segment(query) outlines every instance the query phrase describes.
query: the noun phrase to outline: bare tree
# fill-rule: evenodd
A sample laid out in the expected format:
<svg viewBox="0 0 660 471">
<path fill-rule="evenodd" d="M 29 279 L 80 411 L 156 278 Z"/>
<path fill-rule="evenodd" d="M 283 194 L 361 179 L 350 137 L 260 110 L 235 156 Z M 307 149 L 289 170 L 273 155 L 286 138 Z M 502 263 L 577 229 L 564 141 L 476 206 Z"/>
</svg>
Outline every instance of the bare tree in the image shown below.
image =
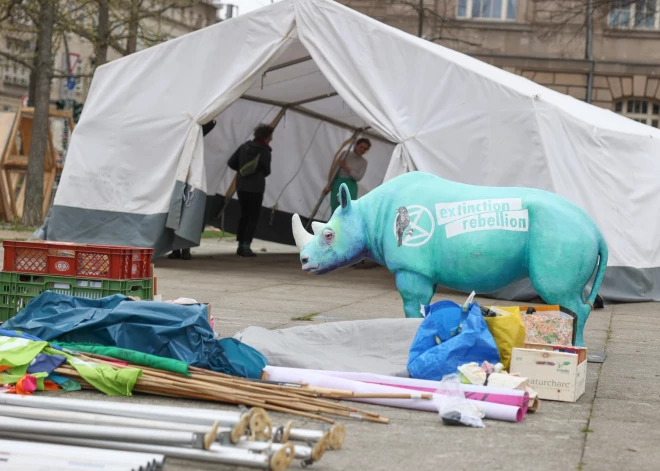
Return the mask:
<svg viewBox="0 0 660 471">
<path fill-rule="evenodd" d="M 436 43 L 444 43 L 477 47 L 483 46 L 481 42 L 472 41 L 466 38 L 464 34 L 464 22 L 456 18 L 452 3 L 448 1 L 443 3 L 435 4 L 433 9 L 426 5 L 424 0 L 386 0 L 391 4 L 404 6 L 413 15 L 417 17 L 417 36 Z"/>
<path fill-rule="evenodd" d="M 43 219 L 44 164 L 48 141 L 48 130 L 49 110 L 53 55 L 52 47 L 55 17 L 55 0 L 38 0 L 34 7 L 38 7 L 37 32 L 37 44 L 38 50 L 36 58 L 34 78 L 35 78 L 35 94 L 34 99 L 35 109 L 33 117 L 32 134 L 25 185 L 26 189 L 25 205 L 21 224 L 28 226 L 35 226 L 40 225 Z"/>
<path fill-rule="evenodd" d="M 14 36 L 24 37 L 31 42 L 36 36 L 36 44 L 34 50 L 18 52 L 0 50 L 0 55 L 30 70 L 29 105 L 35 107 L 26 179 L 26 196 L 22 224 L 29 226 L 39 225 L 43 217 L 43 180 L 45 156 L 48 144 L 48 127 L 51 89 L 51 79 L 69 77 L 69 70 L 57 70 L 54 64 L 54 52 L 63 45 L 68 52 L 66 34 L 74 34 L 90 42 L 94 46 L 96 67 L 107 62 L 109 48 L 114 49 L 124 56 L 137 51 L 138 40 L 144 40 L 149 45 L 168 39 L 166 35 L 151 31 L 142 25 L 145 19 L 154 18 L 173 8 L 184 8 L 196 4 L 200 0 L 0 0 L 0 28 Z M 75 78 L 90 76 L 93 71 L 88 74 L 75 74 Z"/>
</svg>

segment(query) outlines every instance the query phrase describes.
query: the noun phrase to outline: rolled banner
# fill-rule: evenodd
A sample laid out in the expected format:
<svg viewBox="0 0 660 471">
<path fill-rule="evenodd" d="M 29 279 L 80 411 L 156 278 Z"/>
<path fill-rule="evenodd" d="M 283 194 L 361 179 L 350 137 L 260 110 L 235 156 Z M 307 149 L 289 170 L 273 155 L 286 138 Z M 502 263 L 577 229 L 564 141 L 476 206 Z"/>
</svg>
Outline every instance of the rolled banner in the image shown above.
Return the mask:
<svg viewBox="0 0 660 471">
<path fill-rule="evenodd" d="M 382 375 L 369 373 L 315 370 L 305 370 L 311 373 L 341 378 L 356 381 L 387 386 L 402 388 L 434 393 L 447 387 L 441 381 L 435 381 Z M 526 413 L 529 402 L 529 394 L 527 391 L 468 384 L 460 384 L 460 389 L 466 393 L 466 397 L 470 399 L 497 403 L 505 405 L 511 405 L 523 408 L 523 412 Z M 472 397 L 467 397 L 469 393 Z"/>
<path fill-rule="evenodd" d="M 378 393 L 387 394 L 399 394 L 411 390 L 403 388 L 368 383 L 321 374 L 303 369 L 266 366 L 264 370 L 269 380 L 285 382 L 305 383 L 313 387 L 344 390 L 359 393 L 374 394 Z M 438 413 L 437 403 L 442 400 L 442 395 L 433 393 L 433 400 L 409 399 L 388 399 L 344 398 L 348 400 L 386 406 L 432 412 Z M 521 407 L 488 402 L 468 400 L 480 407 L 484 412 L 487 419 L 515 422 L 523 421 L 524 413 Z"/>
<path fill-rule="evenodd" d="M 461 390 L 467 399 L 489 402 L 519 407 L 523 410 L 523 414 L 526 414 L 529 406 L 529 394 L 523 390 L 523 395 L 516 395 L 496 394 L 488 392 L 477 392 L 467 391 L 461 388 Z M 414 386 L 393 385 L 382 383 L 367 383 L 370 384 L 376 384 L 401 388 L 405 389 L 440 394 L 447 390 L 443 388 L 434 388 Z"/>
</svg>

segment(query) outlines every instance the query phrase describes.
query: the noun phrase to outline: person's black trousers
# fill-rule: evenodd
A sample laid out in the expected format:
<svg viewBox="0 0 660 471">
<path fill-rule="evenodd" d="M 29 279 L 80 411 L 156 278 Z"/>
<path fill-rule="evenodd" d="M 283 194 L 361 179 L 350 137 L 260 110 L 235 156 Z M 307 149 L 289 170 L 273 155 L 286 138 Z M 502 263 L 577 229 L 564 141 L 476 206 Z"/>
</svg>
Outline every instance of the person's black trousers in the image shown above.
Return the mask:
<svg viewBox="0 0 660 471">
<path fill-rule="evenodd" d="M 259 193 L 238 191 L 238 199 L 241 211 L 241 215 L 238 226 L 237 237 L 237 242 L 245 244 L 251 244 L 256 229 L 261 209 L 263 198 L 263 193 Z"/>
</svg>

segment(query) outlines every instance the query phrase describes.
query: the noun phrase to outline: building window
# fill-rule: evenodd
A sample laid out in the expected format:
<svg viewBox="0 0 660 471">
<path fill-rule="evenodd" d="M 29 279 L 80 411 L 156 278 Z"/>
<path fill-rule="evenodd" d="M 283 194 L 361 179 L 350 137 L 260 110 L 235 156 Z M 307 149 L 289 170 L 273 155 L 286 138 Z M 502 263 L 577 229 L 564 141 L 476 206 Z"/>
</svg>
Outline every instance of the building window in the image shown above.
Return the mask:
<svg viewBox="0 0 660 471">
<path fill-rule="evenodd" d="M 655 29 L 660 29 L 660 10 L 658 7 L 658 0 L 613 0 L 613 4 L 609 18 L 609 25 L 613 27 L 624 28 Z"/>
<path fill-rule="evenodd" d="M 638 122 L 659 128 L 660 118 L 660 103 L 645 100 L 631 99 L 615 102 L 615 112 L 623 115 Z"/>
<path fill-rule="evenodd" d="M 462 18 L 485 19 L 504 21 L 516 20 L 517 0 L 458 0 L 458 6 L 457 17 Z"/>
</svg>

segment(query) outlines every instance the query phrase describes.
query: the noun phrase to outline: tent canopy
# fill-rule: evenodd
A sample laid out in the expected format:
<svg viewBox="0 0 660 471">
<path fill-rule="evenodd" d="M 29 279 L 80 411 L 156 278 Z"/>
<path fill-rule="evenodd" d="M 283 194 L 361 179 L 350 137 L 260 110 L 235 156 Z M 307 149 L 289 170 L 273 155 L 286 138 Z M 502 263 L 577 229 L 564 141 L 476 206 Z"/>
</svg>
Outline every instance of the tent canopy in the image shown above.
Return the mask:
<svg viewBox="0 0 660 471">
<path fill-rule="evenodd" d="M 235 149 L 250 136 L 255 124 L 273 121 L 282 109 L 287 110 L 274 133 L 272 175 L 268 178 L 260 234 L 292 242 L 289 215 L 294 212 L 309 217 L 327 180 L 332 160 L 340 145 L 362 127 L 372 142 L 367 173 L 360 183 L 361 196 L 389 178 L 411 170 L 420 170 L 465 183 L 496 186 L 528 186 L 556 192 L 584 208 L 601 228 L 610 248 L 608 273 L 601 292 L 611 300 L 660 299 L 660 229 L 653 216 L 660 211 L 660 131 L 574 99 L 464 55 L 401 32 L 329 0 L 285 0 L 104 65 L 97 70 L 82 117 L 73 134 L 55 204 L 46 224 L 47 239 L 156 247 L 157 252 L 198 244 L 208 198 L 225 194 L 235 174 L 225 164 Z M 216 118 L 216 128 L 202 139 L 201 125 Z M 328 197 L 316 217 L 330 218 Z M 273 223 L 274 214 L 287 224 Z"/>
</svg>

